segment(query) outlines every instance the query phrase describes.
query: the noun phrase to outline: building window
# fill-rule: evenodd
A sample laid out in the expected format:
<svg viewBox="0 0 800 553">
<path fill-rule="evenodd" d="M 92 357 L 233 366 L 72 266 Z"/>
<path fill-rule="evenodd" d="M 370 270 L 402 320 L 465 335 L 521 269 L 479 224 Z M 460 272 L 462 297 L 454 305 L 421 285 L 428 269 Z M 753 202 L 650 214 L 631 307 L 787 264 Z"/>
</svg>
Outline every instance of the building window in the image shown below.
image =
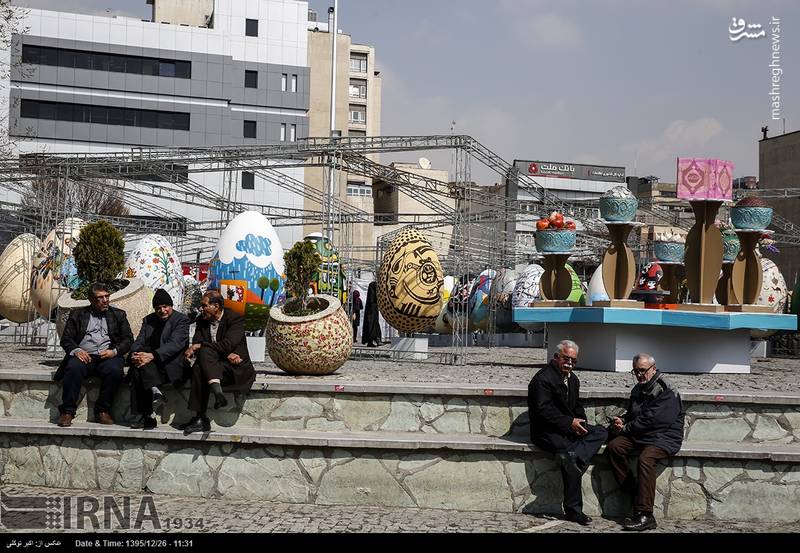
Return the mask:
<svg viewBox="0 0 800 553">
<path fill-rule="evenodd" d="M 372 188 L 363 181 L 348 181 L 347 186 L 347 196 L 356 197 L 372 197 Z"/>
<path fill-rule="evenodd" d="M 22 62 L 31 64 L 48 65 L 71 68 L 165 77 L 191 79 L 191 62 L 187 61 L 101 53 L 30 45 L 23 45 L 22 54 Z"/>
<path fill-rule="evenodd" d="M 87 123 L 165 129 L 190 131 L 190 113 L 149 110 L 54 102 L 46 102 L 34 100 L 22 99 L 20 116 L 25 118 L 42 119 Z"/>
<path fill-rule="evenodd" d="M 291 77 L 291 92 L 296 93 L 297 91 L 297 75 L 293 74 Z"/>
<path fill-rule="evenodd" d="M 291 124 L 290 129 L 290 141 L 295 143 L 296 139 L 296 124 Z"/>
<path fill-rule="evenodd" d="M 280 141 L 283 142 L 286 140 L 286 124 L 282 123 L 280 127 Z"/>
<path fill-rule="evenodd" d="M 258 20 L 252 19 L 246 19 L 245 21 L 246 25 L 245 34 L 249 37 L 258 37 Z"/>
<path fill-rule="evenodd" d="M 244 138 L 257 138 L 257 126 L 256 121 L 250 120 L 244 120 L 243 125 L 243 134 Z"/>
<path fill-rule="evenodd" d="M 350 71 L 358 73 L 367 73 L 367 54 L 362 54 L 352 53 L 350 57 Z"/>
<path fill-rule="evenodd" d="M 255 176 L 253 172 L 243 171 L 241 181 L 241 186 L 243 190 L 255 190 L 254 181 Z"/>
<path fill-rule="evenodd" d="M 352 98 L 367 99 L 367 85 L 366 81 L 350 79 L 349 96 Z"/>
<path fill-rule="evenodd" d="M 244 84 L 245 88 L 258 88 L 258 71 L 251 71 L 245 70 L 245 79 Z"/>
<path fill-rule="evenodd" d="M 358 138 L 366 137 L 366 131 L 358 130 L 348 130 L 348 135 L 349 137 Z"/>
<path fill-rule="evenodd" d="M 363 108 L 351 106 L 350 109 L 349 122 L 359 124 L 366 124 L 366 110 Z"/>
<path fill-rule="evenodd" d="M 282 74 L 281 77 L 281 91 L 283 91 L 283 92 L 287 91 L 287 84 L 288 74 Z"/>
</svg>

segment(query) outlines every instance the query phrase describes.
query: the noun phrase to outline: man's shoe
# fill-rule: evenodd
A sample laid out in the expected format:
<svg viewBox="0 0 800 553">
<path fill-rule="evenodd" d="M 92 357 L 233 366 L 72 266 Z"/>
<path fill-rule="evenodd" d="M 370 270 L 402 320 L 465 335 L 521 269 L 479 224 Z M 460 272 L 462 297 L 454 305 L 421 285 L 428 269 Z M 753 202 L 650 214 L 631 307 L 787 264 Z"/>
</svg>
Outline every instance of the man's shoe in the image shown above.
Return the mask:
<svg viewBox="0 0 800 553">
<path fill-rule="evenodd" d="M 69 413 L 60 413 L 58 420 L 58 427 L 70 427 L 72 424 L 72 420 L 74 419 L 74 415 Z"/>
<path fill-rule="evenodd" d="M 215 400 L 214 409 L 220 409 L 224 408 L 228 406 L 228 402 L 224 394 L 218 394 L 220 395 L 215 395 Z"/>
<path fill-rule="evenodd" d="M 155 418 L 151 416 L 145 416 L 131 423 L 130 428 L 135 429 L 141 429 L 148 430 L 153 429 L 157 427 L 157 422 Z"/>
<path fill-rule="evenodd" d="M 185 425 L 184 424 L 181 428 L 186 436 L 194 432 L 210 432 L 211 428 L 209 419 L 204 417 L 195 417 Z"/>
<path fill-rule="evenodd" d="M 592 522 L 591 518 L 582 512 L 572 513 L 566 513 L 565 520 L 576 523 L 584 526 L 588 526 Z"/>
<path fill-rule="evenodd" d="M 154 393 L 153 395 L 152 408 L 154 413 L 159 413 L 166 404 L 167 403 L 167 399 L 164 394 L 160 393 Z"/>
<path fill-rule="evenodd" d="M 96 422 L 100 424 L 111 425 L 115 424 L 113 420 L 108 412 L 101 412 L 96 414 Z"/>
<path fill-rule="evenodd" d="M 573 476 L 581 477 L 583 473 L 577 463 L 577 458 L 574 452 L 563 452 L 557 453 L 556 457 L 561 465 L 567 473 Z"/>
<path fill-rule="evenodd" d="M 623 529 L 627 531 L 642 531 L 657 528 L 657 523 L 652 514 L 641 513 L 632 518 L 631 522 L 623 525 Z"/>
</svg>

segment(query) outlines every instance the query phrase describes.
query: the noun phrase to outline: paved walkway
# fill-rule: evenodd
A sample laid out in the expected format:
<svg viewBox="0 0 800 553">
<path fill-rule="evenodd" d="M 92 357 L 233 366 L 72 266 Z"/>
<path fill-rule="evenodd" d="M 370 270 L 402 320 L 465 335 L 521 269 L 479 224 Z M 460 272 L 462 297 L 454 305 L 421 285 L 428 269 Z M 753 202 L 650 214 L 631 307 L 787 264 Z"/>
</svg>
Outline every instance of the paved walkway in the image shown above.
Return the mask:
<svg viewBox="0 0 800 553">
<path fill-rule="evenodd" d="M 590 527 L 584 527 L 552 517 L 500 513 L 370 507 L 302 505 L 253 501 L 156 496 L 151 496 L 161 528 L 155 528 L 151 522 L 145 521 L 140 531 L 184 532 L 190 519 L 192 532 L 325 533 L 404 533 L 408 532 L 431 533 L 533 533 L 622 532 L 618 522 L 596 517 Z M 654 532 L 707 533 L 732 532 L 755 533 L 782 532 L 800 532 L 800 527 L 773 523 L 747 523 L 696 521 L 662 521 Z M 78 512 L 76 495 L 96 498 L 102 506 L 105 495 L 93 492 L 12 485 L 0 486 L 2 496 L 30 496 L 59 498 L 57 504 L 62 505 L 65 497 L 72 497 L 73 529 L 79 528 L 73 513 Z M 118 505 L 123 505 L 122 497 L 129 497 L 133 514 L 138 512 L 142 496 L 113 494 L 113 498 Z M 88 516 L 82 531 L 105 530 L 102 510 L 98 515 L 98 527 L 94 526 Z M 5 510 L 1 524 L 14 525 L 21 515 Z M 111 516 L 110 531 L 125 531 Z"/>
</svg>

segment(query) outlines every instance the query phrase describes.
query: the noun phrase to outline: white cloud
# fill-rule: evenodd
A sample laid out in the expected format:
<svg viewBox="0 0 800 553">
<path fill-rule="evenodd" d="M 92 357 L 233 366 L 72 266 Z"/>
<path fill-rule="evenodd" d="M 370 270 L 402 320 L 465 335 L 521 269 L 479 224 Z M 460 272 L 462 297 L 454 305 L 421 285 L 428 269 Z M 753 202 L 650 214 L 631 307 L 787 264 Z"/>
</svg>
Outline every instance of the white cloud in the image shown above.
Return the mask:
<svg viewBox="0 0 800 553">
<path fill-rule="evenodd" d="M 643 168 L 658 166 L 668 160 L 676 158 L 680 155 L 691 156 L 702 156 L 704 149 L 708 147 L 711 140 L 719 135 L 723 129 L 723 125 L 714 118 L 705 117 L 690 121 L 682 120 L 676 120 L 670 123 L 658 137 L 645 139 L 638 142 L 624 145 L 620 149 L 628 154 L 632 154 L 638 157 L 638 165 Z"/>
<path fill-rule="evenodd" d="M 511 0 L 500 0 L 497 5 L 501 15 L 509 21 L 513 35 L 523 44 L 532 49 L 544 48 L 549 49 L 581 46 L 584 41 L 582 31 L 573 21 L 562 15 L 553 11 L 552 7 L 556 5 L 544 0 L 527 1 L 523 3 Z"/>
</svg>

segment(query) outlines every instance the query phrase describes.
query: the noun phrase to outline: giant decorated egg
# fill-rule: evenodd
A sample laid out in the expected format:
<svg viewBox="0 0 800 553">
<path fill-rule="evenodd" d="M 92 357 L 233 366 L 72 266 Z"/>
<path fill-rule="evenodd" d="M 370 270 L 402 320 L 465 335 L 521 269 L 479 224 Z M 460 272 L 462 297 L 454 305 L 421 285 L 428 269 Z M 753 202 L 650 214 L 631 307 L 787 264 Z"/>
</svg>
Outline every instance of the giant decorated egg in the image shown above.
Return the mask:
<svg viewBox="0 0 800 553">
<path fill-rule="evenodd" d="M 141 238 L 126 262 L 126 268 L 123 273 L 125 279 L 140 278 L 151 292 L 161 288 L 168 292 L 173 301 L 175 309 L 183 312 L 184 282 L 181 265 L 177 255 L 171 245 L 163 236 L 156 234 L 148 234 Z"/>
<path fill-rule="evenodd" d="M 762 267 L 762 286 L 759 297 L 756 304 L 769 307 L 776 313 L 782 313 L 788 296 L 788 291 L 785 279 L 776 265 L 772 260 L 762 257 L 760 260 Z M 768 337 L 776 332 L 775 330 L 769 330 L 751 329 L 751 336 L 754 338 L 764 338 Z"/>
<path fill-rule="evenodd" d="M 441 301 L 441 310 L 434 323 L 432 331 L 439 334 L 452 334 L 452 319 L 448 311 L 447 306 L 454 288 L 457 282 L 454 276 L 445 276 L 443 282 Z"/>
<path fill-rule="evenodd" d="M 512 307 L 529 307 L 531 302 L 541 299 L 540 283 L 541 277 L 544 272 L 544 268 L 537 264 L 531 264 L 518 277 L 512 296 Z"/>
<path fill-rule="evenodd" d="M 263 329 L 268 321 L 270 302 L 281 295 L 284 278 L 284 252 L 276 232 L 265 216 L 257 212 L 249 211 L 240 214 L 232 220 L 221 234 L 217 244 L 217 251 L 211 260 L 208 278 L 208 290 L 219 290 L 225 301 L 225 308 L 229 308 L 245 317 L 245 329 L 251 331 Z M 281 280 L 281 286 L 276 293 L 269 288 L 269 280 L 274 278 Z"/>
<path fill-rule="evenodd" d="M 609 297 L 605 288 L 602 273 L 603 264 L 600 264 L 591 277 L 588 286 L 587 300 L 586 303 L 590 307 L 594 301 L 608 301 Z"/>
<path fill-rule="evenodd" d="M 35 318 L 36 312 L 32 309 L 31 290 L 31 276 L 34 257 L 41 247 L 41 241 L 35 236 L 31 234 L 23 234 L 13 239 L 0 255 L 0 318 L 4 317 L 13 322 L 20 323 L 28 322 Z"/>
<path fill-rule="evenodd" d="M 585 304 L 586 296 L 583 283 L 581 281 L 579 276 L 571 264 L 567 263 L 565 266 L 570 274 L 572 281 L 572 287 L 570 295 L 567 297 L 567 301 L 578 303 L 582 305 Z"/>
<path fill-rule="evenodd" d="M 329 239 L 320 233 L 314 233 L 304 236 L 303 240 L 314 244 L 322 260 L 319 270 L 312 275 L 311 287 L 314 294 L 324 294 L 335 295 L 342 303 L 346 301 L 347 284 L 343 268 L 340 261 L 339 253 Z"/>
<path fill-rule="evenodd" d="M 79 218 L 69 218 L 61 222 L 47 235 L 35 257 L 31 279 L 31 297 L 35 308 L 43 318 L 49 318 L 52 311 L 56 306 L 57 299 L 66 291 L 78 288 L 80 282 L 72 253 L 74 247 L 78 241 L 81 229 L 87 224 Z"/>
<path fill-rule="evenodd" d="M 470 330 L 487 330 L 490 311 L 490 305 L 489 305 L 492 283 L 498 273 L 491 269 L 487 269 L 478 276 L 473 283 L 470 293 L 468 306 Z"/>
<path fill-rule="evenodd" d="M 441 291 L 443 284 L 443 273 L 438 256 L 428 240 L 419 232 L 413 229 L 404 229 L 396 236 L 385 253 L 380 266 L 377 279 L 378 305 L 381 314 L 390 325 L 399 331 L 408 333 L 421 332 L 432 326 L 441 309 Z"/>
<path fill-rule="evenodd" d="M 508 268 L 502 268 L 498 273 L 492 283 L 491 296 L 496 305 L 496 327 L 498 331 L 503 332 L 518 330 L 517 325 L 513 322 L 512 301 L 512 297 L 517 281 L 517 273 L 514 269 Z"/>
</svg>

